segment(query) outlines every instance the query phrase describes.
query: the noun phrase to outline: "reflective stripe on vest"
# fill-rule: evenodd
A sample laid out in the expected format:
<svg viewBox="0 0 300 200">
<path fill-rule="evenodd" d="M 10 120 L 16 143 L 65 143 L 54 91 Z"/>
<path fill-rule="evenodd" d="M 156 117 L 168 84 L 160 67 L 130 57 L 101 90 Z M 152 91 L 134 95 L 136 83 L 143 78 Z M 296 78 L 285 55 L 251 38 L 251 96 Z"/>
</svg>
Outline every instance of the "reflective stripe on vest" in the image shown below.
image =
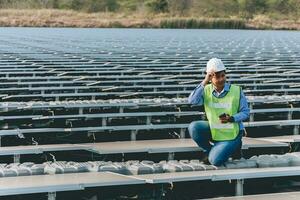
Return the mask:
<svg viewBox="0 0 300 200">
<path fill-rule="evenodd" d="M 237 122 L 229 123 L 231 122 L 225 123 L 221 123 L 219 118 L 219 114 L 220 115 L 224 113 L 228 114 L 232 116 L 237 113 L 238 113 L 240 97 L 240 87 L 236 85 L 230 85 L 230 89 L 224 97 L 218 98 L 213 95 L 213 84 L 207 84 L 204 89 L 204 106 L 206 114 L 210 127 L 212 139 L 216 141 L 222 141 L 231 140 L 235 139 L 239 132 L 239 125 Z"/>
</svg>

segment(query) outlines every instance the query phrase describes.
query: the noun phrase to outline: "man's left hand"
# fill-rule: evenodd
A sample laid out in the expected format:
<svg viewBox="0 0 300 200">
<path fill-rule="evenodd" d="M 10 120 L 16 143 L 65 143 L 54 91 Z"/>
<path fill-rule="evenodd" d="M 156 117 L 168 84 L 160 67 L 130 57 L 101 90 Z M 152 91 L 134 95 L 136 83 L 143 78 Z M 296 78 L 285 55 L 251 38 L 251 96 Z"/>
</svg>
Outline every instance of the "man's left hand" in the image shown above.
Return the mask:
<svg viewBox="0 0 300 200">
<path fill-rule="evenodd" d="M 234 122 L 234 118 L 228 114 L 226 114 L 226 116 L 220 118 L 221 123 L 223 123 Z"/>
</svg>

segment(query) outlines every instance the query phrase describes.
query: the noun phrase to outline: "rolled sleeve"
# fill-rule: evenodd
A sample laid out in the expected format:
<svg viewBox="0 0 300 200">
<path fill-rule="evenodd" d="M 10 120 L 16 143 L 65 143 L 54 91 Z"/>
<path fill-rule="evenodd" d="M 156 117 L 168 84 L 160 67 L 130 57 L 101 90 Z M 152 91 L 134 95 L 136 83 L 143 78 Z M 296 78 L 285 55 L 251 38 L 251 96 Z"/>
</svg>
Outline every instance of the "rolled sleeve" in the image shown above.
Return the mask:
<svg viewBox="0 0 300 200">
<path fill-rule="evenodd" d="M 188 98 L 188 102 L 191 104 L 196 105 L 203 105 L 204 100 L 203 99 L 204 87 L 201 82 L 191 93 Z"/>
</svg>

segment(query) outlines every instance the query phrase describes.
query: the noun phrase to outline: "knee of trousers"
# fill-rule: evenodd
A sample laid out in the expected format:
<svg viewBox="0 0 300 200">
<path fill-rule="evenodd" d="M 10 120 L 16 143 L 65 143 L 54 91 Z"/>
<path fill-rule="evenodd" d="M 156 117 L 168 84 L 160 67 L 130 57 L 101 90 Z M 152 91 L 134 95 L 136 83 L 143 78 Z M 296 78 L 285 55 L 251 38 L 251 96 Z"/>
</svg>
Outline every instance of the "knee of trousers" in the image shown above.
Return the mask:
<svg viewBox="0 0 300 200">
<path fill-rule="evenodd" d="M 198 137 L 200 133 L 201 135 L 201 128 L 202 124 L 201 121 L 194 121 L 190 123 L 188 127 L 188 131 L 190 135 L 191 138 L 193 139 L 197 138 L 197 135 Z"/>
<path fill-rule="evenodd" d="M 188 127 L 188 131 L 191 138 L 194 139 L 198 136 L 196 135 L 199 134 L 198 131 L 197 127 L 197 123 L 195 122 L 191 122 Z"/>
</svg>

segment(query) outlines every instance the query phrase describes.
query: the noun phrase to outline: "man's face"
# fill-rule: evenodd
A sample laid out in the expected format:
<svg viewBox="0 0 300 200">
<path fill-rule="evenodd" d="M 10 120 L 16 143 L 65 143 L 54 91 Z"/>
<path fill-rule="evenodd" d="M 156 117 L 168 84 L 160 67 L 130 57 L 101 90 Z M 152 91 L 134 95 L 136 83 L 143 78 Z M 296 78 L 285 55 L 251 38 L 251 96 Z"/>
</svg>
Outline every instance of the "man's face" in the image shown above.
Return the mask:
<svg viewBox="0 0 300 200">
<path fill-rule="evenodd" d="M 211 80 L 214 86 L 215 85 L 217 87 L 223 87 L 226 81 L 226 75 L 225 71 L 222 71 L 214 73 L 214 75 L 213 75 Z"/>
</svg>

